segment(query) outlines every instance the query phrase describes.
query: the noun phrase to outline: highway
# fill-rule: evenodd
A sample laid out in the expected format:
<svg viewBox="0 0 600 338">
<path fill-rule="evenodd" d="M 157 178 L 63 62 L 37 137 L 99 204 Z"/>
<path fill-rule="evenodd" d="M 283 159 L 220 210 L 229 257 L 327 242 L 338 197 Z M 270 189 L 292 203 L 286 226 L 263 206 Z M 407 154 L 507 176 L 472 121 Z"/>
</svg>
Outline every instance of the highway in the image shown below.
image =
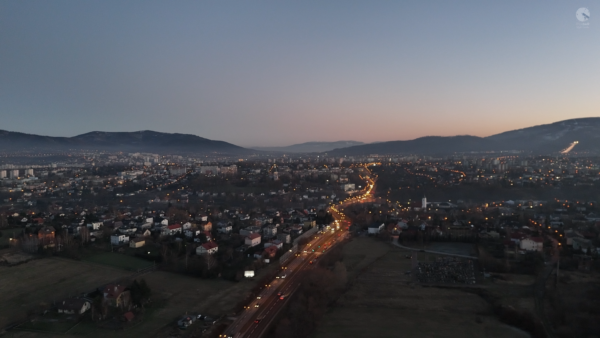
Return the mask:
<svg viewBox="0 0 600 338">
<path fill-rule="evenodd" d="M 367 185 L 360 195 L 351 197 L 328 208 L 335 220 L 330 230 L 323 229 L 322 233 L 315 236 L 297 255 L 290 258 L 282 267 L 279 277 L 285 274 L 285 278 L 276 278 L 271 283 L 264 286 L 257 298 L 252 300 L 233 322 L 220 336 L 226 338 L 258 338 L 265 334 L 278 314 L 290 297 L 299 287 L 302 281 L 302 276 L 310 269 L 316 266 L 319 256 L 344 239 L 348 235 L 347 228 L 343 226 L 346 222 L 342 209 L 351 204 L 370 201 L 376 180 L 370 175 L 365 177 Z"/>
</svg>

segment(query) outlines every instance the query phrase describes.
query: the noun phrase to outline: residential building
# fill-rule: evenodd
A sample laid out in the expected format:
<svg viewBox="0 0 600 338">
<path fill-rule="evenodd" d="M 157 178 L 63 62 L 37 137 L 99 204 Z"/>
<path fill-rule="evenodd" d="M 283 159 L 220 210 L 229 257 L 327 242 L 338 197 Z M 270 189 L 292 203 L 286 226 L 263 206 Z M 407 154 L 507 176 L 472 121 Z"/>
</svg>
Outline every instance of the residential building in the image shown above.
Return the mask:
<svg viewBox="0 0 600 338">
<path fill-rule="evenodd" d="M 111 244 L 114 245 L 119 245 L 128 244 L 129 242 L 129 236 L 122 234 L 113 234 L 115 235 L 111 235 Z"/>
<path fill-rule="evenodd" d="M 105 300 L 110 306 L 123 308 L 129 305 L 130 298 L 129 291 L 126 291 L 126 287 L 118 284 L 107 284 L 102 290 L 103 296 Z"/>
<path fill-rule="evenodd" d="M 79 315 L 84 313 L 91 308 L 91 302 L 87 300 L 79 298 L 74 298 L 72 299 L 68 299 L 58 303 L 56 306 L 58 313 L 71 314 L 75 314 Z"/>
<path fill-rule="evenodd" d="M 248 235 L 245 239 L 245 244 L 251 247 L 253 247 L 260 244 L 261 242 L 261 238 L 260 234 L 254 234 L 256 233 Z"/>
<path fill-rule="evenodd" d="M 375 223 L 368 226 L 368 234 L 378 234 L 384 227 L 384 223 Z"/>
<path fill-rule="evenodd" d="M 210 241 L 210 242 L 205 243 L 197 247 L 196 251 L 197 255 L 212 254 L 216 253 L 218 250 L 218 245 L 214 242 Z"/>
<path fill-rule="evenodd" d="M 522 239 L 519 243 L 519 247 L 521 250 L 528 251 L 536 251 L 540 252 L 543 251 L 543 238 L 539 237 L 533 237 L 529 238 L 526 238 Z"/>
<path fill-rule="evenodd" d="M 144 246 L 145 244 L 145 238 L 143 237 L 137 237 L 139 238 L 135 238 L 129 242 L 131 248 L 140 248 Z"/>
</svg>

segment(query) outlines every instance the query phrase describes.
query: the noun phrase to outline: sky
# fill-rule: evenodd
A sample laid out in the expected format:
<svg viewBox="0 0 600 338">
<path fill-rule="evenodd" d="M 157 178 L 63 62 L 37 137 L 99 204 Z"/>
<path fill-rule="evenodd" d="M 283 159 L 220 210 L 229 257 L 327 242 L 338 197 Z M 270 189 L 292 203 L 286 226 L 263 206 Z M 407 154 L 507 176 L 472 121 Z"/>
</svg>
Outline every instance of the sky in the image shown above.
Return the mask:
<svg viewBox="0 0 600 338">
<path fill-rule="evenodd" d="M 600 6 L 597 1 L 286 1 L 162 1 L 140 0 L 120 1 L 5 0 L 0 3 L 0 129 L 52 136 L 73 136 L 92 131 L 127 131 L 150 130 L 174 133 L 187 133 L 244 146 L 284 146 L 302 142 L 349 140 L 368 142 L 411 139 L 432 135 L 472 135 L 481 136 L 578 117 L 600 116 Z M 590 19 L 582 24 L 576 17 L 576 11 L 583 6 L 589 9 Z"/>
</svg>

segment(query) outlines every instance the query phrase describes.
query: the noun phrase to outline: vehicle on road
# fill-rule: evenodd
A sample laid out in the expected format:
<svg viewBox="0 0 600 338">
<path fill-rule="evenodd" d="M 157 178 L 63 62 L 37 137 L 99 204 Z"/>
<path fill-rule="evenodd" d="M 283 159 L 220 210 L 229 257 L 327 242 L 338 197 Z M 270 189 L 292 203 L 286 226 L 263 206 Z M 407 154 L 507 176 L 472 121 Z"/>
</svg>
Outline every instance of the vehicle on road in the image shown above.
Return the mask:
<svg viewBox="0 0 600 338">
<path fill-rule="evenodd" d="M 261 296 L 260 295 L 255 298 L 260 300 L 261 298 Z"/>
<path fill-rule="evenodd" d="M 255 308 L 257 308 L 261 305 L 258 303 L 256 305 L 255 303 Z"/>
</svg>

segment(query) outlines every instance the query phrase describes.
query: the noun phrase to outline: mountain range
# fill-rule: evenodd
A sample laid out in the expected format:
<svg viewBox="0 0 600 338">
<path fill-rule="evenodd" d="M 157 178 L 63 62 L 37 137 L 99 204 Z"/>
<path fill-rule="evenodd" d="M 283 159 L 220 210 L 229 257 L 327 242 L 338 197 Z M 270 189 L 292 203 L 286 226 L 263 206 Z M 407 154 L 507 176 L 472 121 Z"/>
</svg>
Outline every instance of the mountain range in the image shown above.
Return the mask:
<svg viewBox="0 0 600 338">
<path fill-rule="evenodd" d="M 333 142 L 309 142 L 287 146 L 281 147 L 253 147 L 252 149 L 263 151 L 283 152 L 292 153 L 305 153 L 320 152 L 324 152 L 339 148 L 345 148 L 358 145 L 363 145 L 363 142 L 353 141 L 337 141 Z"/>
<path fill-rule="evenodd" d="M 326 153 L 331 156 L 382 154 L 443 154 L 495 151 L 509 151 L 513 150 L 544 154 L 556 153 L 566 148 L 573 142 L 578 141 L 573 151 L 584 151 L 600 153 L 600 117 L 573 119 L 506 132 L 486 137 L 468 136 L 470 135 L 445 137 L 439 136 L 430 136 L 404 141 L 393 141 L 365 144 L 355 141 L 321 142 L 310 142 L 284 147 L 256 148 L 257 150 L 244 148 L 222 141 L 216 141 L 189 134 L 167 133 L 152 131 L 122 132 L 92 132 L 72 137 L 52 137 L 0 130 L 0 152 L 36 151 L 102 150 L 113 151 L 169 153 L 217 153 L 227 155 L 249 154 L 264 151 L 307 153 Z"/>
<path fill-rule="evenodd" d="M 572 142 L 579 141 L 573 151 L 600 152 L 600 117 L 567 120 L 549 124 L 536 126 L 505 132 L 487 137 L 465 136 L 453 136 L 449 137 L 431 136 L 423 137 L 412 140 L 383 142 L 374 144 L 368 144 L 338 149 L 328 152 L 329 155 L 339 156 L 344 155 L 391 154 L 449 154 L 461 152 L 509 151 L 513 150 L 530 152 L 542 154 L 555 153 L 567 148 Z"/>
<path fill-rule="evenodd" d="M 71 137 L 57 137 L 43 136 L 0 130 L 0 151 L 8 151 L 13 152 L 17 151 L 32 150 L 66 151 L 71 150 L 98 150 L 161 152 L 194 153 L 209 153 L 240 154 L 249 153 L 253 151 L 222 141 L 216 141 L 189 134 L 165 133 L 150 131 L 124 132 L 100 132 L 96 131 Z"/>
</svg>

